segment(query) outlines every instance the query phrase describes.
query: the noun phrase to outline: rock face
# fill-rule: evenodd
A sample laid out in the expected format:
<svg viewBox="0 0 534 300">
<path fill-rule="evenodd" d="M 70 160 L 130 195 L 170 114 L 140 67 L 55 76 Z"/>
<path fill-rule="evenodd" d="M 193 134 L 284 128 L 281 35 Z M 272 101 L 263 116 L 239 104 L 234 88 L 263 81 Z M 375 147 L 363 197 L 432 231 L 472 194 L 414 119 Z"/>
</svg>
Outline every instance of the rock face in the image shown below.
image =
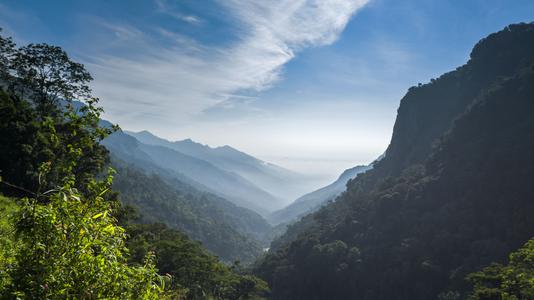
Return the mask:
<svg viewBox="0 0 534 300">
<path fill-rule="evenodd" d="M 534 235 L 534 186 L 530 183 L 534 177 L 534 41 L 534 23 L 512 25 L 480 41 L 474 48 L 468 63 L 422 86 L 410 88 L 400 105 L 392 139 L 384 158 L 366 173 L 349 182 L 347 190 L 339 199 L 293 225 L 275 244 L 274 250 L 256 267 L 256 272 L 270 283 L 274 299 L 435 299 L 453 295 L 458 299 L 465 299 L 469 287 L 464 276 L 492 262 L 504 262 L 509 252 L 518 248 Z"/>
</svg>

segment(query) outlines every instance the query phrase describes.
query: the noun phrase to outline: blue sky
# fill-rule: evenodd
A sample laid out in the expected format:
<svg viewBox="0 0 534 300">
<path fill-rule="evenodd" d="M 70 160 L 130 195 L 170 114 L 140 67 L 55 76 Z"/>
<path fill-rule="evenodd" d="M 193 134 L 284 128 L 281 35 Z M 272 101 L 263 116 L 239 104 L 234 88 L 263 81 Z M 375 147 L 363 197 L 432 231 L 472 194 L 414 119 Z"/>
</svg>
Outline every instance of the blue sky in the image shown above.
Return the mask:
<svg viewBox="0 0 534 300">
<path fill-rule="evenodd" d="M 0 26 L 19 43 L 45 42 L 61 46 L 91 71 L 95 78 L 92 88 L 106 110 L 105 117 L 129 130 L 148 130 L 171 140 L 189 138 L 214 146 L 228 144 L 266 160 L 320 177 L 324 181 L 332 180 L 345 168 L 371 161 L 385 150 L 389 141 L 399 101 L 410 86 L 427 81 L 466 62 L 472 47 L 481 38 L 512 23 L 534 21 L 534 0 L 445 0 L 441 1 L 415 0 L 214 0 L 78 1 L 0 0 Z"/>
</svg>

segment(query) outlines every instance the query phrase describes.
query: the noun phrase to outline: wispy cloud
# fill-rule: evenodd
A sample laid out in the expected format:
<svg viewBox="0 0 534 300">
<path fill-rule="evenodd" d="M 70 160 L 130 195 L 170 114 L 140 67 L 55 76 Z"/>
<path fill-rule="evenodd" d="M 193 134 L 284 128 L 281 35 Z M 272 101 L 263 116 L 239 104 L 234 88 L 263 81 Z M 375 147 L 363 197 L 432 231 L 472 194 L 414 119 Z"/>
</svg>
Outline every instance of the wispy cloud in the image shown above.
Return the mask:
<svg viewBox="0 0 534 300">
<path fill-rule="evenodd" d="M 140 30 L 133 26 L 122 24 L 118 24 L 111 22 L 109 22 L 101 18 L 93 17 L 89 19 L 94 23 L 100 27 L 110 31 L 116 38 L 117 42 L 126 41 L 130 41 L 137 40 L 143 37 L 144 33 Z"/>
<path fill-rule="evenodd" d="M 328 45 L 336 41 L 353 14 L 369 0 L 300 0 L 254 1 L 220 0 L 220 4 L 237 24 L 241 25 L 238 39 L 227 47 L 207 46 L 184 35 L 159 28 L 139 28 L 134 30 L 128 26 L 111 25 L 106 23 L 104 27 L 120 35 L 124 49 L 130 43 L 135 46 L 136 55 L 126 58 L 120 53 L 95 58 L 87 62 L 96 79 L 94 89 L 104 100 L 109 114 L 119 117 L 120 123 L 147 126 L 154 125 L 153 120 L 144 124 L 139 112 L 144 112 L 159 115 L 161 119 L 186 120 L 214 106 L 233 107 L 228 103 L 234 98 L 241 100 L 240 93 L 265 90 L 280 79 L 283 66 L 296 56 L 298 52 L 308 47 Z M 175 13 L 158 0 L 158 10 L 165 8 L 167 14 Z M 138 113 L 119 116 L 116 112 L 126 109 Z M 166 39 L 166 46 L 157 43 L 154 35 Z M 142 37 L 137 33 L 144 31 Z"/>
<path fill-rule="evenodd" d="M 171 8 L 165 0 L 155 0 L 155 3 L 157 7 L 158 12 L 168 15 L 178 20 L 192 24 L 200 24 L 202 21 L 198 16 L 185 14 L 175 11 Z"/>
</svg>

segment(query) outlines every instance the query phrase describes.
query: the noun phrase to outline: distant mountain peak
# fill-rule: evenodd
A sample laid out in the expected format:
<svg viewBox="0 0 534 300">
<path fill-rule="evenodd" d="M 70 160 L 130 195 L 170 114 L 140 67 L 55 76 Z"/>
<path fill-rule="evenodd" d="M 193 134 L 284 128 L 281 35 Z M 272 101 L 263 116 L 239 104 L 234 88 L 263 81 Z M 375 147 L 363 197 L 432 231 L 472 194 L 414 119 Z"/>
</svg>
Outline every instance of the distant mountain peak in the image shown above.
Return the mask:
<svg viewBox="0 0 534 300">
<path fill-rule="evenodd" d="M 224 145 L 216 147 L 211 147 L 208 145 L 199 143 L 190 138 L 177 141 L 171 141 L 161 138 L 146 130 L 137 132 L 123 131 L 129 135 L 132 136 L 144 144 L 161 146 L 172 149 L 177 152 L 204 161 L 221 170 L 235 174 L 277 199 L 276 209 L 279 209 L 288 204 L 295 199 L 317 188 L 308 176 L 262 160 L 237 149 L 229 145 Z M 347 176 L 343 183 L 343 187 L 350 176 Z M 203 180 L 196 180 L 201 183 Z"/>
<path fill-rule="evenodd" d="M 201 144 L 194 141 L 190 138 L 186 138 L 186 139 L 178 141 L 174 141 L 174 143 L 188 143 L 201 145 Z M 202 146 L 206 146 L 208 145 L 204 145 Z"/>
</svg>

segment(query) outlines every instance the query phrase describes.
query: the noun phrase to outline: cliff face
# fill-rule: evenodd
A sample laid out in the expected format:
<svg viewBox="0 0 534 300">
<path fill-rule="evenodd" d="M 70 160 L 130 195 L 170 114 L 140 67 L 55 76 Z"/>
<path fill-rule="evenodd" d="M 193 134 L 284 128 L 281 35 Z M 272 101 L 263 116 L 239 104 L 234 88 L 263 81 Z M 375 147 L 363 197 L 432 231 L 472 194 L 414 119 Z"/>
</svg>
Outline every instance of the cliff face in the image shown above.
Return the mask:
<svg viewBox="0 0 534 300">
<path fill-rule="evenodd" d="M 520 24 L 511 26 L 484 39 L 476 45 L 467 64 L 424 85 L 411 89 L 401 101 L 392 139 L 385 156 L 373 169 L 349 182 L 347 191 L 336 201 L 292 226 L 277 251 L 269 254 L 255 270 L 270 283 L 275 299 L 431 299 L 453 295 L 459 299 L 467 297 L 469 286 L 464 279 L 466 275 L 494 261 L 503 262 L 510 251 L 517 248 L 534 235 L 534 187 L 529 183 L 534 177 L 534 56 L 534 24 Z"/>
<path fill-rule="evenodd" d="M 509 26 L 503 31 L 489 35 L 475 46 L 466 65 L 462 66 L 451 72 L 447 73 L 425 85 L 410 88 L 408 92 L 401 100 L 391 142 L 386 152 L 385 158 L 375 167 L 381 175 L 397 175 L 405 168 L 413 164 L 423 162 L 429 155 L 437 139 L 451 127 L 452 123 L 473 101 L 483 91 L 503 78 L 510 77 L 522 66 L 534 60 L 534 32 L 532 24 L 519 24 Z"/>
</svg>

